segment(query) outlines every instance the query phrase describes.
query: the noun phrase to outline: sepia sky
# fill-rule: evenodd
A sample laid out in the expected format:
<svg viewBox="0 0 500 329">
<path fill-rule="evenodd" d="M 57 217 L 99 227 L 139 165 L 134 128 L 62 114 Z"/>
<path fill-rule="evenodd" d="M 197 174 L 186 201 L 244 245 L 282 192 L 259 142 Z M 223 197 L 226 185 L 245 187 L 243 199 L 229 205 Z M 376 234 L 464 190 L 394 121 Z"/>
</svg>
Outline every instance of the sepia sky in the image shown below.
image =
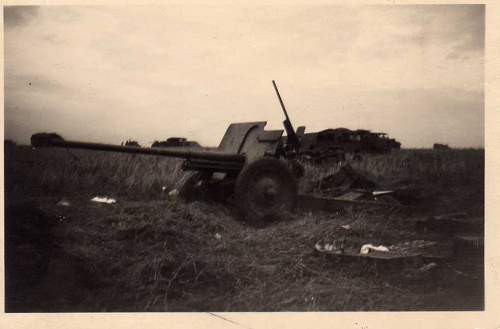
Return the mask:
<svg viewBox="0 0 500 329">
<path fill-rule="evenodd" d="M 268 121 L 268 129 L 280 128 L 283 117 L 270 80 L 276 80 L 294 126 L 305 125 L 308 132 L 337 127 L 360 128 L 386 132 L 401 141 L 404 147 L 431 147 L 434 142 L 446 143 L 454 147 L 484 147 L 484 5 L 370 6 L 301 5 L 275 6 L 170 5 L 166 6 L 63 7 L 9 7 L 4 9 L 5 135 L 19 143 L 27 143 L 34 132 L 59 132 L 67 139 L 117 143 L 131 138 L 144 145 L 173 136 L 184 136 L 208 146 L 217 145 L 229 122 Z"/>
</svg>

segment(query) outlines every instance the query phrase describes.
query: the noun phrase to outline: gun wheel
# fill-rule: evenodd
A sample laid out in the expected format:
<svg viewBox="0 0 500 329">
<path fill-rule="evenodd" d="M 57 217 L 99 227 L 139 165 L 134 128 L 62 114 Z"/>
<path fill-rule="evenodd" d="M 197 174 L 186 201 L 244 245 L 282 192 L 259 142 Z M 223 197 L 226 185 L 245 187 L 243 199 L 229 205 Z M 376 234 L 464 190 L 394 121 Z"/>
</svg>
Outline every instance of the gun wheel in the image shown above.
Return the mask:
<svg viewBox="0 0 500 329">
<path fill-rule="evenodd" d="M 264 158 L 255 161 L 244 167 L 238 176 L 236 182 L 235 191 L 238 208 L 245 219 L 251 221 L 258 221 L 275 219 L 287 212 L 292 210 L 295 204 L 297 193 L 296 179 L 286 164 L 274 158 Z"/>
</svg>

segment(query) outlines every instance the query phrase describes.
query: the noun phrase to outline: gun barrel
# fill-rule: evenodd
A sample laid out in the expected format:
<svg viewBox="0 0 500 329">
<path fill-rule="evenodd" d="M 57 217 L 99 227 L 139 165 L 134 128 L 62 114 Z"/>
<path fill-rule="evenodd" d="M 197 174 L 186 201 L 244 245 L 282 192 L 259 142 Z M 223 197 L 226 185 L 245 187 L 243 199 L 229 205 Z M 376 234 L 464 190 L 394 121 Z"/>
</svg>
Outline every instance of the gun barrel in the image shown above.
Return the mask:
<svg viewBox="0 0 500 329">
<path fill-rule="evenodd" d="M 283 111 L 285 115 L 285 119 L 283 122 L 284 127 L 287 133 L 287 138 L 288 144 L 292 146 L 295 150 L 297 150 L 299 146 L 299 139 L 296 134 L 294 130 L 293 126 L 290 120 L 282 99 L 276 84 L 274 80 L 272 80 L 273 85 Z"/>
<path fill-rule="evenodd" d="M 290 122 L 288 114 L 285 107 L 278 89 L 276 84 L 274 80 L 272 80 L 273 86 L 277 95 L 278 98 L 283 111 L 285 115 L 286 120 Z"/>
<path fill-rule="evenodd" d="M 81 149 L 136 154 L 141 154 L 161 156 L 180 158 L 190 160 L 203 160 L 218 161 L 240 163 L 244 163 L 246 159 L 245 155 L 239 154 L 221 152 L 216 150 L 212 151 L 195 150 L 174 148 L 145 148 L 129 146 L 124 146 L 109 144 L 93 143 L 74 141 L 67 141 L 58 135 L 41 133 L 42 134 L 34 134 L 31 138 L 31 142 L 34 147 L 57 147 Z"/>
</svg>

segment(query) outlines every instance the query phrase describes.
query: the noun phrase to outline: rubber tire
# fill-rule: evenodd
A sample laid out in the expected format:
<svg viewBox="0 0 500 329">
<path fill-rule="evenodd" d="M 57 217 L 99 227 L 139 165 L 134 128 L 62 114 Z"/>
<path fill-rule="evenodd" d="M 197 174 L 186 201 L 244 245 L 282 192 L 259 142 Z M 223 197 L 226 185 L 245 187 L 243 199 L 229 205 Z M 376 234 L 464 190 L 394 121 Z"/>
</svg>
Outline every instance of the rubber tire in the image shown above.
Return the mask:
<svg viewBox="0 0 500 329">
<path fill-rule="evenodd" d="M 258 222 L 269 221 L 280 218 L 284 214 L 291 211 L 295 205 L 297 197 L 297 183 L 293 174 L 287 165 L 278 159 L 272 158 L 262 158 L 251 163 L 244 167 L 236 179 L 235 189 L 236 203 L 239 212 L 243 219 L 250 222 Z M 255 179 L 265 174 L 277 181 L 281 192 L 279 196 L 283 199 L 274 205 L 268 208 L 255 206 L 257 205 L 251 201 L 253 200 L 251 192 L 254 187 Z"/>
</svg>

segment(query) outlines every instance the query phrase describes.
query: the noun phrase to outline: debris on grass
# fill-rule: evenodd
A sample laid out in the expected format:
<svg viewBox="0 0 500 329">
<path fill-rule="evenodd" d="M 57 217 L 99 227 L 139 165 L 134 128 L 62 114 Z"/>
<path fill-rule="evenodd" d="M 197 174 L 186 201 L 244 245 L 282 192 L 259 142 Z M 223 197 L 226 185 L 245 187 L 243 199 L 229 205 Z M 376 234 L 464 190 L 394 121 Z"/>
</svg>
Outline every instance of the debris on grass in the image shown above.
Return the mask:
<svg viewBox="0 0 500 329">
<path fill-rule="evenodd" d="M 317 242 L 315 245 L 315 249 L 319 252 L 325 252 L 338 254 L 342 254 L 344 251 L 344 241 L 342 240 L 334 240 L 330 243 Z"/>
<path fill-rule="evenodd" d="M 429 277 L 434 271 L 438 266 L 438 264 L 434 262 L 430 262 L 432 263 L 425 264 L 417 268 L 408 268 L 403 271 L 403 275 L 406 279 L 415 280 L 421 280 Z"/>
<path fill-rule="evenodd" d="M 401 259 L 409 259 L 421 257 L 425 259 L 439 259 L 448 258 L 453 255 L 453 243 L 446 241 L 442 242 L 419 240 L 402 242 L 392 245 L 377 245 L 370 243 L 361 244 L 353 239 L 345 238 L 335 239 L 327 243 L 320 241 L 315 244 L 316 251 L 323 253 L 332 254 L 336 256 L 343 256 L 351 258 L 365 257 L 384 260 Z"/>
<path fill-rule="evenodd" d="M 393 245 L 389 246 L 389 248 L 391 251 L 403 254 L 420 254 L 424 253 L 430 249 L 436 247 L 437 242 L 433 241 L 419 240 L 413 241 L 407 241 Z"/>
<path fill-rule="evenodd" d="M 371 252 L 369 251 L 376 250 L 374 251 L 388 252 L 389 250 L 388 248 L 382 245 L 376 246 L 375 246 L 372 244 L 364 244 L 361 248 L 359 253 L 362 255 L 366 255 L 367 254 Z"/>
<path fill-rule="evenodd" d="M 327 176 L 315 181 L 314 184 L 317 187 L 312 191 L 324 196 L 334 197 L 337 201 L 356 202 L 361 201 L 378 202 L 390 205 L 400 205 L 399 201 L 392 197 L 396 192 L 392 189 L 385 188 L 381 189 L 380 184 L 366 177 L 354 169 L 349 164 L 345 164 L 335 173 Z"/>
<path fill-rule="evenodd" d="M 418 269 L 418 272 L 423 273 L 427 272 L 437 267 L 437 263 L 433 262 L 426 264 L 422 266 Z"/>
<path fill-rule="evenodd" d="M 438 259 L 449 258 L 453 256 L 454 252 L 454 243 L 449 240 L 438 241 L 417 240 L 412 241 L 408 241 L 389 246 L 391 252 L 407 255 L 418 255 L 430 259 Z"/>
<path fill-rule="evenodd" d="M 177 197 L 179 194 L 179 190 L 177 189 L 172 189 L 168 194 L 169 197 Z"/>
<path fill-rule="evenodd" d="M 372 194 L 374 196 L 380 196 L 389 194 L 393 194 L 395 192 L 391 190 L 381 190 L 379 191 L 373 191 Z"/>
<path fill-rule="evenodd" d="M 339 171 L 331 175 L 327 176 L 320 181 L 320 189 L 324 190 L 333 189 L 350 189 L 359 188 L 364 189 L 377 187 L 377 183 L 367 178 L 355 170 L 348 164 L 342 166 Z"/>
<path fill-rule="evenodd" d="M 350 191 L 352 192 L 348 192 L 337 197 L 337 199 L 342 200 L 353 201 L 361 199 L 365 194 L 364 192 Z"/>
<path fill-rule="evenodd" d="M 68 201 L 64 199 L 61 199 L 57 204 L 57 206 L 67 207 L 71 206 L 71 203 Z"/>
<path fill-rule="evenodd" d="M 101 203 L 112 204 L 116 203 L 116 199 L 105 197 L 101 197 L 97 196 L 91 199 L 92 202 Z"/>
<path fill-rule="evenodd" d="M 57 221 L 60 223 L 65 222 L 67 219 L 67 217 L 63 215 L 58 215 L 57 217 Z"/>
</svg>

